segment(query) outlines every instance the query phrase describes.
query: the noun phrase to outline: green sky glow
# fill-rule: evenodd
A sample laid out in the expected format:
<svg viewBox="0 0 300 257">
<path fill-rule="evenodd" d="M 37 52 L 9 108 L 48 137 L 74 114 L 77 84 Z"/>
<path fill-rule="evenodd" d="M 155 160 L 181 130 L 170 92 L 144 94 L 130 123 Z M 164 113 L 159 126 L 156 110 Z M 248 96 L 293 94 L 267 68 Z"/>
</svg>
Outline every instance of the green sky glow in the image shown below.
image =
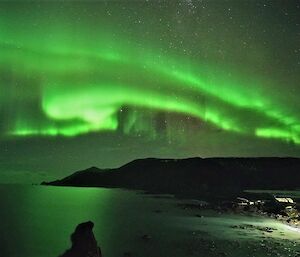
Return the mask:
<svg viewBox="0 0 300 257">
<path fill-rule="evenodd" d="M 8 148 L 14 143 L 19 144 L 22 140 L 37 141 L 49 140 L 58 146 L 65 139 L 73 142 L 86 138 L 86 144 L 95 135 L 106 137 L 118 145 L 132 138 L 139 138 L 138 147 L 154 144 L 156 149 L 143 148 L 142 155 L 168 156 L 202 155 L 239 155 L 243 140 L 249 144 L 243 151 L 243 155 L 257 155 L 257 145 L 264 146 L 264 155 L 272 154 L 275 145 L 277 154 L 299 155 L 300 136 L 299 69 L 299 43 L 297 39 L 299 14 L 295 12 L 299 5 L 292 1 L 284 8 L 277 2 L 263 5 L 260 1 L 185 1 L 146 2 L 138 1 L 47 2 L 41 1 L 1 1 L 0 6 L 0 114 L 2 122 L 0 126 L 0 142 L 8 142 Z M 2 154 L 9 159 L 12 155 L 7 151 Z M 99 147 L 104 151 L 108 145 Z"/>
<path fill-rule="evenodd" d="M 190 70 L 181 69 L 182 64 L 160 57 L 155 61 L 157 55 L 153 53 L 151 60 L 139 60 L 134 53 L 134 48 L 129 50 L 134 56 L 119 55 L 118 49 L 107 49 L 108 55 L 95 53 L 87 49 L 77 49 L 64 51 L 64 47 L 55 50 L 43 49 L 34 50 L 29 44 L 20 49 L 16 46 L 2 44 L 2 65 L 6 67 L 16 67 L 14 77 L 27 76 L 33 83 L 37 77 L 36 85 L 41 91 L 36 101 L 40 102 L 43 122 L 33 121 L 28 116 L 21 113 L 17 113 L 12 125 L 6 132 L 7 135 L 27 136 L 31 135 L 58 136 L 75 136 L 80 134 L 104 130 L 116 130 L 118 126 L 118 119 L 117 114 L 123 106 L 142 107 L 157 110 L 180 113 L 192 116 L 210 123 L 219 128 L 235 132 L 257 136 L 288 140 L 298 144 L 300 132 L 298 124 L 300 124 L 298 117 L 286 112 L 280 108 L 280 104 L 272 99 L 271 94 L 265 93 L 267 97 L 259 93 L 255 88 L 263 88 L 263 84 L 251 84 L 239 74 L 230 78 L 214 68 L 205 67 L 201 70 L 201 64 L 194 63 Z M 250 126 L 247 120 L 250 115 L 257 116 Z M 272 127 L 261 129 L 268 122 L 272 122 Z M 277 131 L 289 131 L 292 126 L 292 132 L 281 133 Z M 108 56 L 118 56 L 118 58 L 108 58 Z"/>
</svg>

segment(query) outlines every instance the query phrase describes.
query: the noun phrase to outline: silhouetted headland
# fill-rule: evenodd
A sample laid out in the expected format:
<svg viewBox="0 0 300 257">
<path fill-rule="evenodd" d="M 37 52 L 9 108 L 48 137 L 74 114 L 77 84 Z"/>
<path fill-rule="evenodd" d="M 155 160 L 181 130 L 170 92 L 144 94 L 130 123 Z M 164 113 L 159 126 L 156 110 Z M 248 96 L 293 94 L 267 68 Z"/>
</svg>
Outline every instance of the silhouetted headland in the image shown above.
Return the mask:
<svg viewBox="0 0 300 257">
<path fill-rule="evenodd" d="M 299 189 L 300 173 L 300 158 L 277 158 L 273 157 L 263 158 L 196 158 L 180 159 L 158 159 L 152 158 L 135 160 L 123 166 L 113 169 L 100 169 L 96 167 L 92 167 L 75 173 L 62 179 L 51 182 L 43 182 L 42 185 L 69 186 L 92 187 L 113 187 L 142 190 L 158 193 L 167 193 L 185 195 L 184 196 L 202 194 L 214 195 L 217 193 L 235 193 L 246 189 L 291 190 Z"/>
<path fill-rule="evenodd" d="M 58 257 L 102 257 L 100 247 L 98 247 L 97 242 L 95 238 L 92 230 L 94 225 L 93 222 L 89 221 L 88 222 L 82 223 L 77 226 L 74 232 L 71 236 L 71 240 L 72 244 L 71 248 L 62 255 Z"/>
</svg>

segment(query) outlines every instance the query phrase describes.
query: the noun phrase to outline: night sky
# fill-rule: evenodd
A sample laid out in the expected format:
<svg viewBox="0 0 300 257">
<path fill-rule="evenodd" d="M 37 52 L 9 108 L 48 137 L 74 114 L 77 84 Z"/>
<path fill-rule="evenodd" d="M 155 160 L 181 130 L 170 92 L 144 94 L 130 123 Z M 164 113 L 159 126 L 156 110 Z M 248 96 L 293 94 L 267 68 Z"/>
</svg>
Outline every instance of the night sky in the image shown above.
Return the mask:
<svg viewBox="0 0 300 257">
<path fill-rule="evenodd" d="M 112 1 L 0 1 L 0 182 L 38 182 L 64 176 L 74 171 L 92 166 L 105 167 L 116 167 L 137 158 L 152 157 L 181 158 L 195 156 L 207 157 L 216 156 L 300 156 L 300 1 L 213 0 L 153 1 L 110 0 Z"/>
</svg>

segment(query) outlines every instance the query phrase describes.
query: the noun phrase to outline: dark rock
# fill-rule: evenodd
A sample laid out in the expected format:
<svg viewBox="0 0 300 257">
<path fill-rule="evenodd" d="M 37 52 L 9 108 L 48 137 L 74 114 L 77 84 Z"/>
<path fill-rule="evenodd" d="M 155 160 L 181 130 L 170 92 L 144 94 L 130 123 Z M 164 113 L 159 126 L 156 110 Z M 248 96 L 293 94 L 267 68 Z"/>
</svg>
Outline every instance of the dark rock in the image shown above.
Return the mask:
<svg viewBox="0 0 300 257">
<path fill-rule="evenodd" d="M 93 222 L 89 221 L 88 222 L 82 223 L 77 226 L 74 232 L 71 236 L 71 240 L 72 244 L 71 248 L 68 250 L 62 255 L 59 257 L 102 257 L 101 251 L 97 244 L 97 242 L 95 238 L 92 230 L 94 225 Z"/>
</svg>

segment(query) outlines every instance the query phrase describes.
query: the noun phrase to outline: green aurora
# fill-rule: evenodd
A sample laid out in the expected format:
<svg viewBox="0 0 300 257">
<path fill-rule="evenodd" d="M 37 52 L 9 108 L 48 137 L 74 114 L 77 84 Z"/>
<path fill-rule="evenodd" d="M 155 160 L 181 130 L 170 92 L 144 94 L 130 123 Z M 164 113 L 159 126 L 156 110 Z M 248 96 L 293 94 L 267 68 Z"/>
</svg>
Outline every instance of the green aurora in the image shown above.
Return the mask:
<svg viewBox="0 0 300 257">
<path fill-rule="evenodd" d="M 256 16 L 254 26 L 246 19 L 259 12 L 256 3 L 184 1 L 123 1 L 95 1 L 91 2 L 57 1 L 51 2 L 5 1 L 0 3 L 0 104 L 2 120 L 0 131 L 2 140 L 18 141 L 24 138 L 73 138 L 96 133 L 113 133 L 126 136 L 143 135 L 146 140 L 155 140 L 162 137 L 182 138 L 182 132 L 190 123 L 176 127 L 170 119 L 192 120 L 196 122 L 190 129 L 196 134 L 203 129 L 203 124 L 207 124 L 210 130 L 223 131 L 239 137 L 277 141 L 297 148 L 300 143 L 300 117 L 298 101 L 299 65 L 294 63 L 296 56 L 290 56 L 284 63 L 278 56 L 288 56 L 283 51 L 298 49 L 295 31 L 291 26 L 298 16 L 291 11 L 297 3 L 292 1 L 281 9 L 289 14 L 289 20 L 276 21 L 281 14 L 272 15 L 280 3 L 275 2 L 273 6 L 266 2 L 270 9 Z M 284 37 L 279 37 L 283 30 L 287 33 L 287 46 L 283 45 Z M 163 126 L 158 119 L 163 113 L 165 118 Z M 213 155 L 223 155 L 220 151 Z M 267 30 L 266 35 L 259 31 Z M 279 38 L 273 38 L 276 32 Z M 167 133 L 162 135 L 164 128 Z"/>
<path fill-rule="evenodd" d="M 290 114 L 270 97 L 263 98 L 258 93 L 247 90 L 253 86 L 245 81 L 238 83 L 225 77 L 212 68 L 203 68 L 193 65 L 195 72 L 185 71 L 178 63 L 167 60 L 156 60 L 156 55 L 146 60 L 135 58 L 134 48 L 129 50 L 134 56 L 128 56 L 120 54 L 117 49 L 108 49 L 107 56 L 91 52 L 86 49 L 75 49 L 70 52 L 59 49 L 37 49 L 33 50 L 29 48 L 20 49 L 16 46 L 2 45 L 2 67 L 17 67 L 16 72 L 12 77 L 25 77 L 34 82 L 36 77 L 44 79 L 36 82 L 40 88 L 42 94 L 37 96 L 41 110 L 41 120 L 33 120 L 28 117 L 26 108 L 16 114 L 11 127 L 6 131 L 7 135 L 25 136 L 29 135 L 62 136 L 74 136 L 95 131 L 108 130 L 116 130 L 118 126 L 118 113 L 122 106 L 139 107 L 186 114 L 211 123 L 217 127 L 225 130 L 257 136 L 278 138 L 300 144 L 300 121 L 297 115 Z M 248 120 L 251 115 L 256 116 L 254 121 L 249 124 Z"/>
</svg>

